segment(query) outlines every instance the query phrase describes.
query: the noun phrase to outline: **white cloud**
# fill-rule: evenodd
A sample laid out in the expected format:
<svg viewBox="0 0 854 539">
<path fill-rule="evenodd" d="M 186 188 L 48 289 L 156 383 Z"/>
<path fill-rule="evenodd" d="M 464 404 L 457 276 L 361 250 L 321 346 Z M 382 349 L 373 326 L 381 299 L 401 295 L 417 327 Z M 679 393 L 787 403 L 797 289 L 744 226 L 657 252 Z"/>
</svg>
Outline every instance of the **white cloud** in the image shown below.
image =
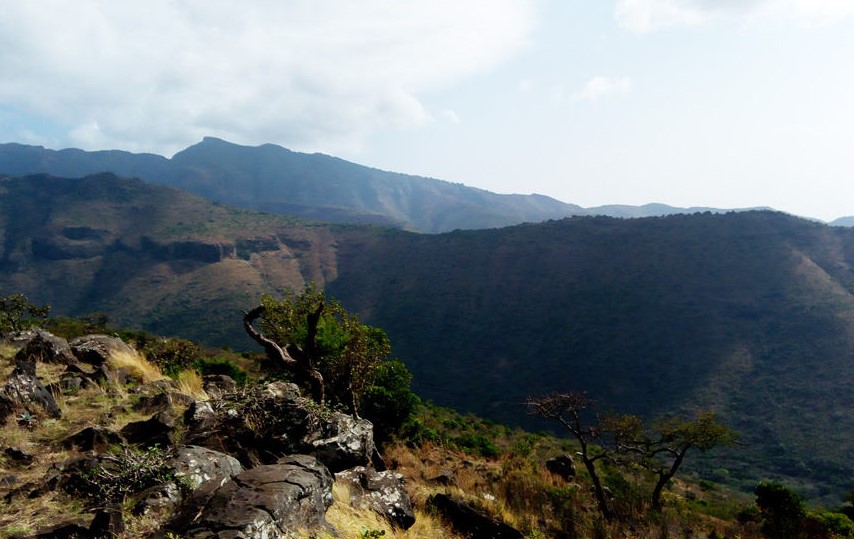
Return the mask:
<svg viewBox="0 0 854 539">
<path fill-rule="evenodd" d="M 669 27 L 701 25 L 721 16 L 752 17 L 785 16 L 800 24 L 813 25 L 828 24 L 854 16 L 854 1 L 848 0 L 616 0 L 615 17 L 620 25 L 632 31 L 640 33 L 650 32 Z"/>
<path fill-rule="evenodd" d="M 276 142 L 298 148 L 322 148 L 327 151 L 356 148 L 367 135 L 379 129 L 418 126 L 430 119 L 418 96 L 497 65 L 525 47 L 535 19 L 534 0 L 490 0 L 411 2 L 395 0 L 306 0 L 241 2 L 237 0 L 149 0 L 145 2 L 117 2 L 109 0 L 47 0 L 3 2 L 0 24 L 0 98 L 0 108 L 63 123 L 67 142 L 91 148 L 110 146 L 130 149 L 171 152 L 210 134 L 245 143 Z"/>
<path fill-rule="evenodd" d="M 446 109 L 441 111 L 441 116 L 451 123 L 458 124 L 462 122 L 458 114 L 454 110 Z"/>
<path fill-rule="evenodd" d="M 587 82 L 585 86 L 573 96 L 577 99 L 595 100 L 606 96 L 626 94 L 630 92 L 632 87 L 631 80 L 626 77 L 617 79 L 603 76 L 596 76 Z"/>
</svg>

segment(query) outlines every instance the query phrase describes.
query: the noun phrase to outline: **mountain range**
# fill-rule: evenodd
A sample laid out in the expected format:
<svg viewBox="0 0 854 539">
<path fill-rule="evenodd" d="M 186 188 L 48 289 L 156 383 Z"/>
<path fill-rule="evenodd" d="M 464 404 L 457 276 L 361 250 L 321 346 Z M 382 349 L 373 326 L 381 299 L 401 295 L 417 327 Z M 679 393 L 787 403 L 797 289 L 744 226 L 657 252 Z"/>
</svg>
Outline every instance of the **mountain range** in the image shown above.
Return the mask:
<svg viewBox="0 0 854 539">
<path fill-rule="evenodd" d="M 387 330 L 396 352 L 415 374 L 414 387 L 423 397 L 493 419 L 538 429 L 547 426 L 525 416 L 524 399 L 555 390 L 586 390 L 603 411 L 633 412 L 652 417 L 704 408 L 713 409 L 741 434 L 745 445 L 701 464 L 705 475 L 752 488 L 758 480 L 771 477 L 795 482 L 813 498 L 833 497 L 850 489 L 854 472 L 854 417 L 850 416 L 854 370 L 854 230 L 829 226 L 775 212 L 710 213 L 635 219 L 576 217 L 495 229 L 426 234 L 373 225 L 325 224 L 224 206 L 174 188 L 104 174 L 69 179 L 43 174 L 0 179 L 0 289 L 25 292 L 36 303 L 50 303 L 57 314 L 81 315 L 99 310 L 120 324 L 242 350 L 252 346 L 241 328 L 241 312 L 255 305 L 260 294 L 317 283 L 367 323 Z"/>
<path fill-rule="evenodd" d="M 598 409 L 637 413 L 650 417 L 710 408 L 742 435 L 743 446 L 699 460 L 696 470 L 707 477 L 752 489 L 761 478 L 791 481 L 813 498 L 833 502 L 854 483 L 854 418 L 848 413 L 854 401 L 854 231 L 771 211 L 682 214 L 631 219 L 579 216 L 508 226 L 424 234 L 391 219 L 366 219 L 370 224 L 321 222 L 233 207 L 172 187 L 106 173 L 86 175 L 78 161 L 89 163 L 93 154 L 71 150 L 59 152 L 12 145 L 19 151 L 63 167 L 80 166 L 65 177 L 46 174 L 0 176 L 0 291 L 26 293 L 34 302 L 51 304 L 55 314 L 78 315 L 104 311 L 117 324 L 243 350 L 253 346 L 241 327 L 241 313 L 255 305 L 260 294 L 316 283 L 368 323 L 386 329 L 398 354 L 415 374 L 414 389 L 425 398 L 500 421 L 538 429 L 546 426 L 526 416 L 523 403 L 528 396 L 563 390 L 585 390 L 598 402 Z M 113 167 L 131 175 L 161 166 L 163 180 L 175 158 L 95 151 L 102 169 Z M 267 164 L 243 164 L 230 173 L 187 166 L 204 185 L 219 185 L 243 170 L 262 170 Z M 278 155 L 286 149 L 234 147 L 237 152 L 263 150 Z M 0 166 L 13 169 L 4 144 Z M 222 144 L 209 138 L 200 147 Z M 357 214 L 338 208 L 338 216 Z"/>
<path fill-rule="evenodd" d="M 588 208 L 562 202 L 543 195 L 505 195 L 439 180 L 384 171 L 359 165 L 326 155 L 297 153 L 271 144 L 255 147 L 241 146 L 208 136 L 203 141 L 176 154 L 170 159 L 158 155 L 111 151 L 86 152 L 78 149 L 54 150 L 12 143 L 0 145 L 0 172 L 14 176 L 41 173 L 72 177 L 108 172 L 127 177 L 136 177 L 151 183 L 173 186 L 212 200 L 233 206 L 328 222 L 378 224 L 427 233 L 447 232 L 456 229 L 485 229 L 580 215 L 604 215 L 618 217 L 641 217 L 685 213 L 729 211 L 710 208 L 677 208 L 661 204 L 638 206 L 613 205 Z"/>
</svg>

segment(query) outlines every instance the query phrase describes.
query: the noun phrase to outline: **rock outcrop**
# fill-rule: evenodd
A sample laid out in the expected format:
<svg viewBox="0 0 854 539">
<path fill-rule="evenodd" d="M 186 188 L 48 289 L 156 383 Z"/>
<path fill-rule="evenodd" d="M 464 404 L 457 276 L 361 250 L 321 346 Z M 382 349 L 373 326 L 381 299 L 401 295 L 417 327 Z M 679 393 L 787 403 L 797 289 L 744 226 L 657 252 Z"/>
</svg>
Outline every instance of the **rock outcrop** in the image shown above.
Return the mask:
<svg viewBox="0 0 854 539">
<path fill-rule="evenodd" d="M 130 507 L 134 515 L 147 515 L 166 524 L 151 537 L 176 536 L 199 539 L 284 539 L 327 530 L 334 534 L 324 516 L 332 501 L 333 472 L 342 472 L 341 480 L 349 482 L 353 506 L 371 508 L 401 530 L 412 526 L 415 516 L 400 474 L 368 468 L 376 450 L 371 422 L 327 409 L 302 396 L 296 384 L 277 382 L 240 388 L 228 377 L 209 378 L 211 400 L 193 400 L 166 380 L 138 386 L 130 391 L 136 398 L 134 404 L 123 408 L 154 415 L 143 421 L 133 421 L 114 431 L 98 423 L 57 440 L 55 448 L 70 452 L 70 458 L 57 466 L 43 484 L 29 483 L 18 486 L 15 476 L 4 480 L 15 487 L 4 496 L 6 500 L 40 497 L 54 490 L 79 498 L 94 517 L 63 522 L 36 532 L 32 537 L 110 537 L 123 532 L 124 522 L 120 507 Z M 14 370 L 0 390 L 0 421 L 14 413 L 26 421 L 29 413 L 58 417 L 61 412 L 52 392 L 45 387 L 37 375 L 38 365 L 47 362 L 66 364 L 66 370 L 50 388 L 57 393 L 120 383 L 110 360 L 121 354 L 137 354 L 121 340 L 101 335 L 81 337 L 68 343 L 38 329 L 16 342 L 24 345 L 16 359 Z M 9 447 L 4 456 L 24 467 L 25 454 Z M 177 412 L 187 405 L 182 417 Z"/>
<path fill-rule="evenodd" d="M 271 539 L 284 539 L 296 537 L 301 533 L 326 528 L 325 513 L 332 502 L 332 474 L 312 456 L 292 455 L 275 464 L 258 466 L 241 473 L 220 487 L 210 482 L 192 493 L 157 537 L 165 537 L 167 532 L 190 538 L 227 539 L 249 539 L 260 537 Z"/>
<path fill-rule="evenodd" d="M 370 421 L 323 409 L 300 395 L 297 385 L 275 382 L 253 390 L 223 395 L 221 399 L 206 403 L 193 404 L 187 411 L 187 442 L 235 455 L 245 466 L 257 462 L 269 464 L 288 454 L 312 454 L 334 473 L 351 467 L 369 465 L 374 450 L 373 429 Z"/>
<path fill-rule="evenodd" d="M 405 530 L 410 528 L 415 522 L 415 515 L 411 500 L 404 486 L 403 476 L 392 471 L 378 472 L 370 468 L 358 467 L 336 474 L 336 478 L 348 484 L 350 496 L 350 505 L 357 508 L 367 507 L 386 518 L 389 523 L 398 528 Z"/>
</svg>

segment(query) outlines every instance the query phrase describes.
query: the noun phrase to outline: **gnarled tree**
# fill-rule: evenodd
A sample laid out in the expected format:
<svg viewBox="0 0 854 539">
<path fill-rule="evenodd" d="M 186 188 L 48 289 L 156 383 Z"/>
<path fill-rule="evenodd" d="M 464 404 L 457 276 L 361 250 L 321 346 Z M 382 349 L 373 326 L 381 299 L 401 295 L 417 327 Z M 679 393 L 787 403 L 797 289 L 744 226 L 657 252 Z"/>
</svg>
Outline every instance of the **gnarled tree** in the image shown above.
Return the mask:
<svg viewBox="0 0 854 539">
<path fill-rule="evenodd" d="M 376 380 L 379 367 L 391 353 L 390 341 L 382 330 L 362 324 L 355 315 L 348 312 L 335 300 L 327 296 L 310 284 L 302 293 L 288 292 L 280 301 L 267 294 L 261 297 L 261 305 L 244 315 L 244 325 L 250 336 L 264 347 L 268 357 L 282 368 L 294 374 L 298 381 L 310 384 L 316 401 L 327 399 L 345 406 L 358 417 L 361 399 Z M 253 323 L 258 320 L 258 330 Z"/>
<path fill-rule="evenodd" d="M 704 452 L 718 446 L 735 444 L 737 439 L 735 432 L 717 420 L 716 414 L 711 411 L 700 411 L 694 419 L 674 418 L 660 422 L 652 428 L 647 428 L 639 417 L 633 415 L 611 416 L 603 418 L 601 424 L 602 431 L 610 438 L 616 455 L 630 457 L 633 461 L 654 474 L 656 481 L 651 497 L 651 507 L 658 512 L 661 508 L 661 496 L 664 488 L 673 478 L 683 463 L 688 452 L 693 449 Z"/>
<path fill-rule="evenodd" d="M 609 506 L 603 485 L 596 467 L 597 461 L 610 457 L 610 450 L 593 444 L 598 441 L 601 431 L 596 423 L 586 424 L 582 415 L 584 411 L 593 405 L 593 401 L 584 392 L 570 392 L 568 393 L 554 393 L 545 396 L 528 399 L 526 403 L 529 414 L 536 415 L 548 420 L 556 421 L 565 427 L 576 439 L 580 446 L 579 455 L 593 482 L 594 491 L 601 514 L 607 520 L 612 520 L 612 512 Z"/>
<path fill-rule="evenodd" d="M 322 301 L 314 310 L 306 316 L 306 346 L 301 346 L 294 342 L 287 342 L 281 345 L 257 330 L 252 323 L 267 313 L 267 307 L 263 304 L 245 313 L 243 319 L 244 327 L 249 336 L 261 345 L 264 349 L 268 358 L 273 362 L 276 367 L 292 373 L 298 381 L 310 384 L 312 391 L 312 396 L 316 402 L 323 403 L 325 399 L 325 386 L 323 376 L 314 365 L 317 354 L 316 337 L 318 321 L 323 310 Z"/>
</svg>

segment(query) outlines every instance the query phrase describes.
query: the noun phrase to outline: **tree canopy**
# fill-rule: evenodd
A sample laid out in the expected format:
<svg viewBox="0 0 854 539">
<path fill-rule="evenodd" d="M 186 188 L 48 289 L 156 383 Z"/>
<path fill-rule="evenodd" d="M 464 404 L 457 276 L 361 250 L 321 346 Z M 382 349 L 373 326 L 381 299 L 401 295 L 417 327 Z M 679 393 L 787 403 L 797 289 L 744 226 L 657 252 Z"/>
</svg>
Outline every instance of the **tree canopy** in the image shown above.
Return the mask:
<svg viewBox="0 0 854 539">
<path fill-rule="evenodd" d="M 343 406 L 357 416 L 364 410 L 377 425 L 394 431 L 408 418 L 419 400 L 409 389 L 411 375 L 402 362 L 391 359 L 391 342 L 383 330 L 361 323 L 356 315 L 347 311 L 339 302 L 311 284 L 301 292 L 286 291 L 280 300 L 268 294 L 261 296 L 259 306 L 244 315 L 244 324 L 248 333 L 265 348 L 267 354 L 277 365 L 295 376 L 296 381 L 310 386 L 315 400 Z M 259 330 L 253 324 L 257 319 Z"/>
<path fill-rule="evenodd" d="M 0 291 L 0 333 L 13 332 L 21 331 L 28 328 L 43 322 L 48 316 L 50 311 L 50 306 L 42 306 L 36 305 L 30 302 L 27 296 L 21 293 L 16 293 L 8 295 L 2 295 L 2 291 Z"/>
</svg>

